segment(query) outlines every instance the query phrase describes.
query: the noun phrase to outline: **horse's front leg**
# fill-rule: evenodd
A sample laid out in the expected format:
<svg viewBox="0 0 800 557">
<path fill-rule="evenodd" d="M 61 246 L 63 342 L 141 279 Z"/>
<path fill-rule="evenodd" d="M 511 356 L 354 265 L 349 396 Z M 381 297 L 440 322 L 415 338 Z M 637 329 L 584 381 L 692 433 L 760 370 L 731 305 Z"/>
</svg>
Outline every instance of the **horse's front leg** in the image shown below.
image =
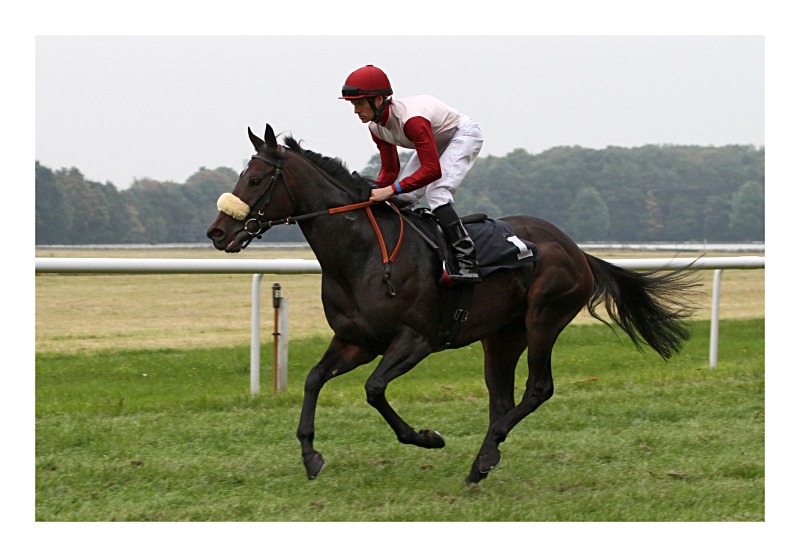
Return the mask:
<svg viewBox="0 0 800 557">
<path fill-rule="evenodd" d="M 304 398 L 297 435 L 301 445 L 303 462 L 309 479 L 315 479 L 322 470 L 325 463 L 321 454 L 312 447 L 315 434 L 315 412 L 320 391 L 326 382 L 332 378 L 343 374 L 374 359 L 376 355 L 358 346 L 346 343 L 335 336 L 319 363 L 310 370 L 305 383 Z"/>
<path fill-rule="evenodd" d="M 428 343 L 417 333 L 408 328 L 398 335 L 387 350 L 379 365 L 366 382 L 365 388 L 369 404 L 377 409 L 393 430 L 401 443 L 410 444 L 426 448 L 441 448 L 445 446 L 444 440 L 437 431 L 426 430 L 414 431 L 394 410 L 388 402 L 385 395 L 386 388 L 390 382 L 408 371 L 432 352 Z"/>
</svg>

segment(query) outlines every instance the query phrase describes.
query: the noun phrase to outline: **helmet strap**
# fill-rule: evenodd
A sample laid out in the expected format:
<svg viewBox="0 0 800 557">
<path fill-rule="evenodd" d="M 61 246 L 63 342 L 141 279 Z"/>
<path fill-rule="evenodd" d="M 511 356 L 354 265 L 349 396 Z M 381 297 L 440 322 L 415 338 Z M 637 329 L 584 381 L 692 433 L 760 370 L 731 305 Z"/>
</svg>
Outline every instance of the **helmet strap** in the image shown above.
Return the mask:
<svg viewBox="0 0 800 557">
<path fill-rule="evenodd" d="M 384 111 L 389 103 L 387 97 L 383 96 L 384 102 L 380 108 L 376 107 L 375 100 L 378 97 L 367 97 L 367 101 L 372 110 L 373 110 L 374 116 L 372 120 L 377 123 L 380 123 L 381 118 Z"/>
</svg>

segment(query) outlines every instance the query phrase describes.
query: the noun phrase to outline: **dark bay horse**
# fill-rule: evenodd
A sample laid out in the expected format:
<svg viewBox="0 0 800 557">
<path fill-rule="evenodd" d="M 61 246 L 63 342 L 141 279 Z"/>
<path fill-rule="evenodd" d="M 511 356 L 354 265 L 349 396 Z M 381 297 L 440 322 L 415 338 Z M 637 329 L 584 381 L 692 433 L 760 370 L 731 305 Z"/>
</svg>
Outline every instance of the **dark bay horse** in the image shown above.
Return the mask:
<svg viewBox="0 0 800 557">
<path fill-rule="evenodd" d="M 442 268 L 434 252 L 417 233 L 402 229 L 403 221 L 393 206 L 386 202 L 364 208 L 371 183 L 354 173 L 350 174 L 340 161 L 304 149 L 290 136 L 279 146 L 271 126 L 267 125 L 263 141 L 247 129 L 256 153 L 240 176 L 233 192 L 220 197 L 220 213 L 206 233 L 217 249 L 236 253 L 275 224 L 297 222 L 322 268 L 322 298 L 326 318 L 334 334 L 327 350 L 307 376 L 301 415 L 297 433 L 308 478 L 313 479 L 323 470 L 324 458 L 314 447 L 316 405 L 322 386 L 333 378 L 382 356 L 365 385 L 367 401 L 384 417 L 400 442 L 426 448 L 444 448 L 445 441 L 435 430 L 415 430 L 396 413 L 384 395 L 389 383 L 441 348 L 442 332 L 448 330 L 453 317 L 444 310 L 454 289 L 438 284 Z M 515 269 L 496 270 L 475 286 L 471 311 L 449 348 L 459 348 L 480 340 L 484 351 L 484 373 L 489 395 L 489 428 L 465 481 L 477 484 L 501 461 L 499 447 L 512 428 L 554 394 L 550 354 L 560 333 L 584 307 L 603 322 L 596 310 L 600 304 L 640 349 L 647 344 L 665 360 L 677 352 L 689 336 L 685 320 L 692 311 L 684 295 L 695 283 L 690 270 L 661 273 L 639 273 L 623 269 L 585 253 L 554 225 L 529 215 L 502 218 L 518 237 L 537 244 L 539 260 Z M 528 378 L 522 399 L 516 404 L 514 397 L 515 366 L 527 348 Z M 384 277 L 386 252 L 399 245 L 390 275 L 397 294 L 388 293 Z M 383 250 L 370 219 L 374 219 L 386 242 Z"/>
</svg>

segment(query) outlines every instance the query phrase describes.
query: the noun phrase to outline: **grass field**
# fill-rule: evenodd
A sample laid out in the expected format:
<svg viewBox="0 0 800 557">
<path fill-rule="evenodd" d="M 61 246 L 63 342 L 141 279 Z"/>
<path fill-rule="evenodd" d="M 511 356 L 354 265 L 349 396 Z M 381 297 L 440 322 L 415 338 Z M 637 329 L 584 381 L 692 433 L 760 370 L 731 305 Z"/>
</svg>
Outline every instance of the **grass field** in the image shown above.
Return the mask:
<svg viewBox="0 0 800 557">
<path fill-rule="evenodd" d="M 694 322 L 694 337 L 681 355 L 665 363 L 651 352 L 642 354 L 604 325 L 571 325 L 561 337 L 554 353 L 555 396 L 514 430 L 502 447 L 504 460 L 488 479 L 471 489 L 461 485 L 487 427 L 487 398 L 482 378 L 480 345 L 434 355 L 391 385 L 387 396 L 414 427 L 440 430 L 448 445 L 432 452 L 399 444 L 380 416 L 366 403 L 363 388 L 369 365 L 333 381 L 322 391 L 317 422 L 317 444 L 329 465 L 314 482 L 306 480 L 295 436 L 305 374 L 323 352 L 328 339 L 311 325 L 320 316 L 300 311 L 304 296 L 318 295 L 318 277 L 279 277 L 292 301 L 290 358 L 289 387 L 285 393 L 249 398 L 249 276 L 191 276 L 176 285 L 175 276 L 38 276 L 36 326 L 36 521 L 71 521 L 372 521 L 592 522 L 761 521 L 765 520 L 764 271 L 731 271 L 725 273 L 719 367 L 708 370 L 708 321 Z M 271 361 L 270 345 L 264 345 L 263 361 Z M 520 365 L 518 384 L 523 385 L 526 371 Z M 223 320 L 216 314 L 233 305 Z"/>
<path fill-rule="evenodd" d="M 296 341 L 291 345 L 290 386 L 286 393 L 250 398 L 247 393 L 248 348 L 99 352 L 89 355 L 41 354 L 37 356 L 36 423 L 36 519 L 49 521 L 764 521 L 764 384 L 763 319 L 724 322 L 720 367 L 712 372 L 706 366 L 707 327 L 702 322 L 685 353 L 665 364 L 651 354 L 639 354 L 601 325 L 569 328 L 556 349 L 556 396 L 516 428 L 503 446 L 504 460 L 488 479 L 472 489 L 461 485 L 486 429 L 487 401 L 481 375 L 481 356 L 478 347 L 434 355 L 390 387 L 389 398 L 412 425 L 438 429 L 447 440 L 447 448 L 433 452 L 398 444 L 382 418 L 364 401 L 363 382 L 369 370 L 359 370 L 330 383 L 323 391 L 318 414 L 317 444 L 329 462 L 323 474 L 312 483 L 305 478 L 295 435 L 305 373 L 325 347 L 323 340 Z"/>
</svg>

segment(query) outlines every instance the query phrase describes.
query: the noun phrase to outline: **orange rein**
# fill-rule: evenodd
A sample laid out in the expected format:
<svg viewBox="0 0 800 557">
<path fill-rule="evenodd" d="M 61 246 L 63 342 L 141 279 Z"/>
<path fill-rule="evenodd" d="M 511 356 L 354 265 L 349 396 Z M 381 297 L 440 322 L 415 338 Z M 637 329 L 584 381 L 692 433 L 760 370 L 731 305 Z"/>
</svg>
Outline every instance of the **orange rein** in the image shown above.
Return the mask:
<svg viewBox="0 0 800 557">
<path fill-rule="evenodd" d="M 404 236 L 404 220 L 398 208 L 391 202 L 386 202 L 397 213 L 400 223 L 400 231 L 397 244 L 390 257 L 388 253 L 383 235 L 371 209 L 374 202 L 367 201 L 367 202 L 358 203 L 329 209 L 328 213 L 332 215 L 338 213 L 364 208 L 366 211 L 373 228 L 378 239 L 381 250 L 384 267 L 384 274 L 382 280 L 387 286 L 388 293 L 391 297 L 396 295 L 395 289 L 389 280 L 391 276 L 391 266 L 399 252 L 403 242 Z"/>
<path fill-rule="evenodd" d="M 367 201 L 367 202 L 358 203 L 329 209 L 328 213 L 332 215 L 338 213 L 365 208 L 370 221 L 378 239 L 381 250 L 383 262 L 384 264 L 393 263 L 402 245 L 404 237 L 404 221 L 398 209 L 394 204 L 387 202 L 399 216 L 400 224 L 400 232 L 398 242 L 390 257 L 388 254 L 386 244 L 381 231 L 371 209 L 374 202 Z"/>
</svg>

